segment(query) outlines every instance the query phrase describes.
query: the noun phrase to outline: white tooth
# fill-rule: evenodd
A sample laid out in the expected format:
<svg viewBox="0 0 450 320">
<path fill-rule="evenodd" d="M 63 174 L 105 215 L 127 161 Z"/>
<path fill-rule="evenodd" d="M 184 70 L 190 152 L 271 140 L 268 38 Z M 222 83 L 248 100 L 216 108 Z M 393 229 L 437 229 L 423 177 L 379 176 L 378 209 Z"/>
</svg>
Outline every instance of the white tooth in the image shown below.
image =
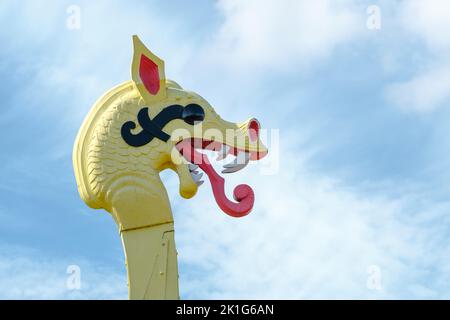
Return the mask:
<svg viewBox="0 0 450 320">
<path fill-rule="evenodd" d="M 195 164 L 189 163 L 189 170 L 192 171 L 196 171 L 194 170 L 198 169 L 199 166 Z"/>
<path fill-rule="evenodd" d="M 232 162 L 225 165 L 224 166 L 225 168 L 229 168 L 234 167 L 238 165 L 247 165 L 250 159 L 250 154 L 246 152 L 240 151 L 239 151 L 236 157 Z"/>
<path fill-rule="evenodd" d="M 200 181 L 201 177 L 202 179 L 203 173 L 199 173 L 201 174 L 191 174 L 194 181 L 196 182 Z"/>
<path fill-rule="evenodd" d="M 222 145 L 222 149 L 220 150 L 216 160 L 219 161 L 225 159 L 230 152 L 231 151 L 231 147 L 227 145 Z"/>
<path fill-rule="evenodd" d="M 246 167 L 250 160 L 250 154 L 246 152 L 239 152 L 235 160 L 234 161 L 223 166 L 225 169 L 221 172 L 224 173 L 233 173 L 238 171 Z"/>
<path fill-rule="evenodd" d="M 237 168 L 228 168 L 226 169 L 225 169 L 221 171 L 223 174 L 227 174 L 232 173 L 239 171 L 239 169 Z"/>
<path fill-rule="evenodd" d="M 201 180 L 196 182 L 197 186 L 201 186 L 204 182 L 205 181 Z"/>
</svg>

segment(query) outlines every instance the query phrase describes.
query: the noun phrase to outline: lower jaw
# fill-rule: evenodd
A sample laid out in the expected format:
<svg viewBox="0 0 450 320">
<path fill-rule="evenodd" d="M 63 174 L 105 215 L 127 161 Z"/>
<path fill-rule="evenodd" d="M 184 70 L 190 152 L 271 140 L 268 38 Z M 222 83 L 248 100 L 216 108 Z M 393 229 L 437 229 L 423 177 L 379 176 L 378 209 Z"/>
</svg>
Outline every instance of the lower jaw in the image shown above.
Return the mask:
<svg viewBox="0 0 450 320">
<path fill-rule="evenodd" d="M 236 202 L 230 200 L 226 197 L 224 185 L 225 185 L 225 181 L 214 169 L 206 155 L 199 152 L 195 149 L 190 140 L 185 140 L 178 143 L 176 146 L 181 155 L 189 162 L 197 165 L 205 172 L 209 179 L 216 202 L 223 212 L 235 218 L 243 217 L 249 214 L 253 208 L 255 197 L 254 193 L 251 187 L 245 184 L 241 184 L 234 188 L 233 197 Z"/>
</svg>

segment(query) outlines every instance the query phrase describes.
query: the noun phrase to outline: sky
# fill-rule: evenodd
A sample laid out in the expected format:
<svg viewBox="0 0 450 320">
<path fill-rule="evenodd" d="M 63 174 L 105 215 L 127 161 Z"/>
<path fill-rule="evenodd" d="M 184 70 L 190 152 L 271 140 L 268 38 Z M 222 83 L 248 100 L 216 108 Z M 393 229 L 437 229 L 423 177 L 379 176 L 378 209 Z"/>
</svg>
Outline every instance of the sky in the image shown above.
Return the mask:
<svg viewBox="0 0 450 320">
<path fill-rule="evenodd" d="M 224 215 L 214 201 L 209 183 L 205 183 L 194 198 L 186 201 L 178 195 L 178 179 L 172 171 L 161 173 L 174 211 L 176 239 L 179 254 L 180 294 L 183 299 L 450 299 L 450 69 L 450 3 L 445 0 L 344 0 L 339 2 L 328 0 L 266 0 L 176 1 L 91 1 L 1 0 L 0 5 L 0 128 L 0 299 L 127 299 L 125 262 L 117 228 L 107 211 L 89 209 L 78 196 L 72 165 L 72 148 L 78 129 L 94 102 L 110 88 L 130 79 L 132 48 L 131 36 L 137 34 L 148 47 L 165 61 L 166 76 L 206 98 L 223 118 L 236 123 L 255 116 L 268 131 L 267 142 L 271 154 L 264 160 L 226 178 L 228 192 L 241 181 L 253 186 L 257 198 L 252 214 L 240 220 Z M 69 285 L 74 265 L 81 282 L 75 289 Z M 80 24 L 73 24 L 75 13 Z"/>
</svg>

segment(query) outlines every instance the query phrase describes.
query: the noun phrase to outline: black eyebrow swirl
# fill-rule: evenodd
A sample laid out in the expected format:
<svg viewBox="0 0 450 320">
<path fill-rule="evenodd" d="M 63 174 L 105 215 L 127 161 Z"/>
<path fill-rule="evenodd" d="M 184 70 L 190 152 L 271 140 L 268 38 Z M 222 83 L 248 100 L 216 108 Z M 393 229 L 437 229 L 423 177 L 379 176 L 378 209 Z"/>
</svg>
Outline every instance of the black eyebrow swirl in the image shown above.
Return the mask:
<svg viewBox="0 0 450 320">
<path fill-rule="evenodd" d="M 191 114 L 182 112 L 189 109 L 188 107 L 199 109 L 203 112 L 203 109 L 199 106 L 195 104 L 191 104 L 185 107 L 178 105 L 173 105 L 166 107 L 157 115 L 151 120 L 148 113 L 148 107 L 145 107 L 140 110 L 137 117 L 139 125 L 141 126 L 143 130 L 135 135 L 130 131 L 136 128 L 136 123 L 132 121 L 128 121 L 121 126 L 121 135 L 127 144 L 134 147 L 144 146 L 153 140 L 153 138 L 157 138 L 165 142 L 169 141 L 170 136 L 162 130 L 170 121 L 177 119 L 182 119 L 191 125 L 191 122 L 187 119 Z"/>
</svg>

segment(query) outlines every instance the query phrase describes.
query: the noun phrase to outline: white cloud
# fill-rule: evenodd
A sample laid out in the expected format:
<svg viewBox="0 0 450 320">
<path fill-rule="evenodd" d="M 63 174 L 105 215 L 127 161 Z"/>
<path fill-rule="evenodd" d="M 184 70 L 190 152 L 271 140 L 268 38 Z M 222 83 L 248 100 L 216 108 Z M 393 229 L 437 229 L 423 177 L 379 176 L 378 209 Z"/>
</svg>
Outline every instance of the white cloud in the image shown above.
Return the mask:
<svg viewBox="0 0 450 320">
<path fill-rule="evenodd" d="M 277 70 L 301 66 L 305 67 L 309 64 L 330 55 L 338 45 L 344 44 L 365 28 L 364 21 L 359 19 L 365 15 L 356 12 L 354 4 L 347 2 L 340 5 L 328 0 L 304 1 L 288 0 L 284 1 L 268 0 L 263 1 L 253 0 L 246 1 L 224 0 L 219 2 L 218 7 L 224 15 L 225 20 L 215 41 L 212 54 L 223 62 L 248 67 L 256 67 L 253 69 Z"/>
<path fill-rule="evenodd" d="M 408 112 L 412 111 L 422 113 L 430 112 L 443 105 L 450 97 L 450 66 L 448 65 L 440 64 L 420 73 L 411 79 L 405 82 L 395 83 L 387 87 L 386 92 L 386 96 L 391 103 L 393 103 L 403 110 Z"/>
<path fill-rule="evenodd" d="M 427 47 L 421 62 L 415 66 L 417 70 L 412 78 L 389 85 L 386 89 L 386 96 L 389 101 L 403 110 L 422 113 L 433 111 L 445 105 L 450 97 L 450 78 L 449 73 L 450 67 L 450 3 L 445 0 L 413 0 L 402 2 L 398 8 L 398 12 L 397 19 L 399 24 L 406 33 L 400 33 L 397 37 L 412 37 L 421 40 Z M 417 53 L 409 52 L 410 56 Z"/>
<path fill-rule="evenodd" d="M 109 267 L 92 263 L 83 259 L 58 259 L 51 257 L 46 257 L 40 252 L 20 247 L 2 246 L 0 257 L 0 282 L 1 286 L 0 295 L 0 299 L 126 299 L 127 295 L 126 276 Z M 70 276 L 67 272 L 68 265 L 78 265 L 81 271 L 80 275 L 81 285 L 79 290 L 70 290 L 67 285 L 67 281 Z"/>
<path fill-rule="evenodd" d="M 410 0 L 403 2 L 400 8 L 400 18 L 403 25 L 407 30 L 422 37 L 430 48 L 435 49 L 450 49 L 450 3 L 446 0 Z"/>
</svg>

